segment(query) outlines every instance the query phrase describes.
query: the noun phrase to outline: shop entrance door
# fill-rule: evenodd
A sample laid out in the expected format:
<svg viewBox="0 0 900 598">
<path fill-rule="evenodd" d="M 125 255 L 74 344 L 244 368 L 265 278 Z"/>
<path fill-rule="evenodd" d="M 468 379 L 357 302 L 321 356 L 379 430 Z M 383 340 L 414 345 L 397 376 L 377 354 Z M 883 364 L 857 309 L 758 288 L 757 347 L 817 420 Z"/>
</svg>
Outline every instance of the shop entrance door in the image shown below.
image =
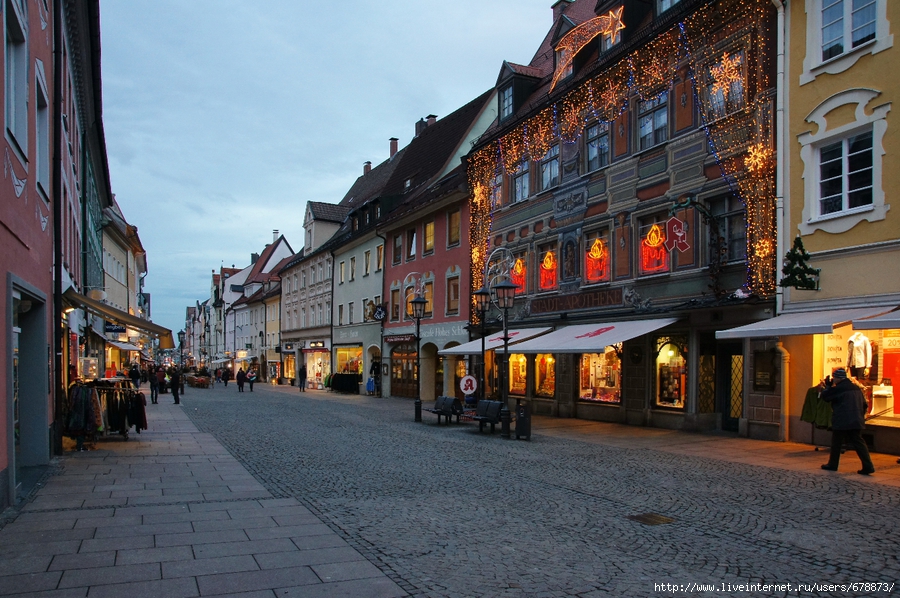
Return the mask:
<svg viewBox="0 0 900 598">
<path fill-rule="evenodd" d="M 21 441 L 20 418 L 19 389 L 19 341 L 20 329 L 14 326 L 13 331 L 12 382 L 12 405 L 13 417 L 12 426 L 14 441 L 13 470 L 14 490 L 13 495 L 18 497 L 22 482 L 21 469 L 22 458 Z"/>
<path fill-rule="evenodd" d="M 743 413 L 744 401 L 743 392 L 744 360 L 742 343 L 722 343 L 718 344 L 716 390 L 718 411 L 721 415 L 722 430 L 737 431 L 740 419 Z"/>
</svg>

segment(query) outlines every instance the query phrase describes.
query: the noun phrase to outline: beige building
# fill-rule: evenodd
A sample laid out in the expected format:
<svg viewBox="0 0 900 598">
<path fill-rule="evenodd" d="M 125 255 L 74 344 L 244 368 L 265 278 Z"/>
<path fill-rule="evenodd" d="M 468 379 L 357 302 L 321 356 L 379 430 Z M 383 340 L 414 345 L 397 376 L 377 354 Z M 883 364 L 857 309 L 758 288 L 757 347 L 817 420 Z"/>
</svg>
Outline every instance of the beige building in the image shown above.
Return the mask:
<svg viewBox="0 0 900 598">
<path fill-rule="evenodd" d="M 781 41 L 786 68 L 779 86 L 782 92 L 783 120 L 779 182 L 784 198 L 780 221 L 780 254 L 786 258 L 776 318 L 732 332 L 751 340 L 760 365 L 748 380 L 750 390 L 772 372 L 782 374 L 777 392 L 785 439 L 828 445 L 831 435 L 808 415 L 816 394 L 807 392 L 841 366 L 865 386 L 869 405 L 865 438 L 877 452 L 900 452 L 900 403 L 895 398 L 900 388 L 900 318 L 895 310 L 900 303 L 900 281 L 894 272 L 900 259 L 900 214 L 889 202 L 900 190 L 900 172 L 889 167 L 900 150 L 900 123 L 891 106 L 900 95 L 900 79 L 890 75 L 900 58 L 892 35 L 900 16 L 900 3 L 890 0 L 801 0 L 787 3 L 783 15 L 784 35 Z"/>
</svg>

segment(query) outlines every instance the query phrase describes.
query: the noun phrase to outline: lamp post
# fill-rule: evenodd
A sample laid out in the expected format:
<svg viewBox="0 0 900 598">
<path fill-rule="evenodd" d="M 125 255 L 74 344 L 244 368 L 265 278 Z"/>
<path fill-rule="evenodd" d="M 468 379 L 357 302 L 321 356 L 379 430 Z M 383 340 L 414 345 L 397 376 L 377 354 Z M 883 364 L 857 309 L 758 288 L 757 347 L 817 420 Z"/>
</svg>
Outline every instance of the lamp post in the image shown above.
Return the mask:
<svg viewBox="0 0 900 598">
<path fill-rule="evenodd" d="M 508 310 L 513 306 L 516 292 L 519 286 L 511 282 L 508 278 L 504 279 L 492 286 L 497 298 L 498 307 L 503 310 L 503 344 L 504 348 L 500 374 L 502 404 L 501 413 L 501 434 L 503 438 L 510 438 L 510 413 L 508 407 L 508 365 L 509 361 L 508 346 L 509 337 L 508 330 Z"/>
<path fill-rule="evenodd" d="M 181 391 L 183 395 L 184 387 L 183 383 L 184 377 L 184 370 L 183 366 L 184 358 L 184 353 L 185 331 L 181 329 L 177 334 L 179 341 L 180 367 L 180 374 L 179 378 L 181 381 Z"/>
<path fill-rule="evenodd" d="M 486 358 L 485 344 L 486 328 L 486 317 L 491 301 L 491 292 L 483 285 L 479 290 L 474 292 L 476 303 L 476 309 L 479 315 L 481 327 L 481 354 L 480 371 L 481 399 L 486 399 L 486 374 L 485 372 L 486 366 L 485 362 Z"/>
<path fill-rule="evenodd" d="M 414 299 L 410 300 L 412 308 L 413 316 L 416 321 L 416 340 L 417 348 L 416 367 L 417 395 L 415 401 L 415 422 L 422 422 L 421 411 L 422 407 L 421 394 L 421 374 L 420 370 L 421 362 L 420 323 L 422 318 L 424 317 L 427 300 L 423 298 L 421 294 L 417 292 Z"/>
</svg>

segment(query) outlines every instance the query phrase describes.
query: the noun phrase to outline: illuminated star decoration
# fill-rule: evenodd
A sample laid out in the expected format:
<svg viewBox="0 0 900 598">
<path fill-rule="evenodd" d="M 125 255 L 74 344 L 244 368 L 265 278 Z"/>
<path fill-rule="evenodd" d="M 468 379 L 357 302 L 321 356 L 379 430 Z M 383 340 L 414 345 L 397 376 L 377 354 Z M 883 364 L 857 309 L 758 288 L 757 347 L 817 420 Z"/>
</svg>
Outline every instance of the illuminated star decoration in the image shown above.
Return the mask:
<svg viewBox="0 0 900 598">
<path fill-rule="evenodd" d="M 623 5 L 607 14 L 593 18 L 579 25 L 567 33 L 560 41 L 556 48 L 558 59 L 550 91 L 552 91 L 571 63 L 577 53 L 599 35 L 608 35 L 615 38 L 625 26 L 622 22 Z"/>
<path fill-rule="evenodd" d="M 751 146 L 745 159 L 745 164 L 748 171 L 752 173 L 763 172 L 769 166 L 772 155 L 771 150 L 762 143 L 758 143 Z"/>
<path fill-rule="evenodd" d="M 733 84 L 742 80 L 741 65 L 741 59 L 740 55 L 730 56 L 726 53 L 722 59 L 721 63 L 715 66 L 711 67 L 711 74 L 714 80 L 711 90 L 714 95 L 722 92 L 724 99 L 729 99 Z"/>
</svg>

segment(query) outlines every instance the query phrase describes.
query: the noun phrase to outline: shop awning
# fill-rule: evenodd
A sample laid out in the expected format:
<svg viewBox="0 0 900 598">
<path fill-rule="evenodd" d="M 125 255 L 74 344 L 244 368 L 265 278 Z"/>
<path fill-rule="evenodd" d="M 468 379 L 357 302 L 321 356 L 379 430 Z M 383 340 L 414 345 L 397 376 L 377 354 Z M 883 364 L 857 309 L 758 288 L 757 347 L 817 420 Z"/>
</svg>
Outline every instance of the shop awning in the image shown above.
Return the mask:
<svg viewBox="0 0 900 598">
<path fill-rule="evenodd" d="M 529 340 L 510 348 L 510 352 L 521 353 L 542 353 L 565 354 L 598 353 L 604 351 L 605 347 L 619 343 L 647 334 L 676 322 L 678 318 L 664 318 L 643 320 L 575 325 L 560 328 L 546 335 Z"/>
<path fill-rule="evenodd" d="M 463 344 L 438 351 L 439 355 L 473 355 L 480 354 L 482 349 L 482 342 L 480 338 Z M 538 328 L 517 329 L 509 331 L 509 340 L 510 344 L 515 344 L 545 333 L 552 329 L 548 327 Z M 492 350 L 503 346 L 503 332 L 498 332 L 485 337 L 484 344 L 485 351 Z"/>
<path fill-rule="evenodd" d="M 877 316 L 864 319 L 854 319 L 852 323 L 854 329 L 859 330 L 897 329 L 900 329 L 900 310 L 896 310 Z"/>
<path fill-rule="evenodd" d="M 783 314 L 770 319 L 731 329 L 716 332 L 716 339 L 733 339 L 774 337 L 796 335 L 823 334 L 829 334 L 833 332 L 835 327 L 847 324 L 859 318 L 866 318 L 883 314 L 891 308 L 857 308 Z"/>
<path fill-rule="evenodd" d="M 71 287 L 64 292 L 64 297 L 73 304 L 81 305 L 87 310 L 109 321 L 123 326 L 141 330 L 151 335 L 159 338 L 159 349 L 175 349 L 175 343 L 171 330 L 142 319 L 80 294 Z"/>
<path fill-rule="evenodd" d="M 231 359 L 229 358 L 223 358 L 221 359 L 217 359 L 210 362 L 212 365 L 219 364 L 227 363 L 231 361 Z"/>
<path fill-rule="evenodd" d="M 121 342 L 108 340 L 107 342 L 112 345 L 122 350 L 129 351 L 141 351 L 141 348 L 135 345 L 128 343 Z"/>
</svg>

